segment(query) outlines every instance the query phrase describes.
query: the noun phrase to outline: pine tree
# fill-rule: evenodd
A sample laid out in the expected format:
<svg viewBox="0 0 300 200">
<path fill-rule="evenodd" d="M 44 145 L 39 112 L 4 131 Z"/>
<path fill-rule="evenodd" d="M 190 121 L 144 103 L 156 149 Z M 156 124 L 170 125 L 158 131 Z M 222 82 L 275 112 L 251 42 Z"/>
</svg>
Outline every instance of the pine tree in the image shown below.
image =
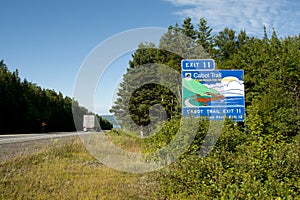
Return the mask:
<svg viewBox="0 0 300 200">
<path fill-rule="evenodd" d="M 213 40 L 215 36 L 213 35 L 211 35 L 211 33 L 213 29 L 211 28 L 207 25 L 207 21 L 203 18 L 200 18 L 200 20 L 198 24 L 197 39 L 198 43 L 209 53 L 212 51 L 213 45 Z"/>
<path fill-rule="evenodd" d="M 185 18 L 182 25 L 182 29 L 181 30 L 184 35 L 194 40 L 196 39 L 196 30 L 195 32 L 194 27 L 192 23 L 190 22 L 192 21 L 190 17 L 186 17 L 188 18 Z"/>
<path fill-rule="evenodd" d="M 132 59 L 129 63 L 129 67 L 126 74 L 123 77 L 123 81 L 119 90 L 117 99 L 114 105 L 110 111 L 115 115 L 125 129 L 132 131 L 137 130 L 146 134 L 153 131 L 147 127 L 151 123 L 150 112 L 156 113 L 154 119 L 160 119 L 164 116 L 164 112 L 160 110 L 163 107 L 166 113 L 165 116 L 168 119 L 180 115 L 181 111 L 181 81 L 181 60 L 191 58 L 206 58 L 210 57 L 196 41 L 195 32 L 191 23 L 191 19 L 187 18 L 180 29 L 178 23 L 173 26 L 169 26 L 168 31 L 160 38 L 159 49 L 155 48 L 153 44 L 141 44 L 134 54 L 132 55 Z M 170 75 L 168 79 L 162 78 L 164 74 L 175 73 L 169 71 L 168 68 L 176 70 L 178 74 Z M 149 79 L 160 84 L 147 84 Z M 165 68 L 160 65 L 168 66 Z M 153 105 L 162 105 L 160 107 Z"/>
<path fill-rule="evenodd" d="M 214 57 L 219 61 L 221 61 L 229 58 L 230 56 L 231 55 L 236 52 L 237 48 L 237 44 L 236 40 L 235 31 L 231 29 L 227 28 L 226 28 L 218 34 L 215 39 L 215 44 L 217 48 L 215 49 L 215 53 Z"/>
</svg>

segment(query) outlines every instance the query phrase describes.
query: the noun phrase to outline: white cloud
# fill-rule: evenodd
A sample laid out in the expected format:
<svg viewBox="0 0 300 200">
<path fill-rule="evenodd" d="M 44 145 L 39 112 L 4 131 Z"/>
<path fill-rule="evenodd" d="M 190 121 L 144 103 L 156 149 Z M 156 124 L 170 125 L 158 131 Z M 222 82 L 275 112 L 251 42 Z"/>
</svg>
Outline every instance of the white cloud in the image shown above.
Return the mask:
<svg viewBox="0 0 300 200">
<path fill-rule="evenodd" d="M 194 23 L 198 23 L 198 21 L 202 16 L 207 20 L 209 25 L 216 31 L 220 31 L 227 27 L 231 28 L 237 31 L 245 29 L 249 35 L 260 36 L 263 34 L 263 26 L 265 25 L 270 33 L 274 27 L 279 36 L 283 36 L 299 34 L 300 20 L 300 2 L 291 0 L 275 0 L 271 1 L 267 0 L 164 0 L 179 8 L 174 14 L 184 17 L 192 17 Z"/>
</svg>

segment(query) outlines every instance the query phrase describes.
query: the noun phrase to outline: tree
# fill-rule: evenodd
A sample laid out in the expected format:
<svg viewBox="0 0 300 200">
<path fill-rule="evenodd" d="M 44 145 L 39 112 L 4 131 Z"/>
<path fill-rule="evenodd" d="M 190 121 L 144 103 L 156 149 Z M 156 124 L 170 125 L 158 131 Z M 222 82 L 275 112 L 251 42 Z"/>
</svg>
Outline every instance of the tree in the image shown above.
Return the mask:
<svg viewBox="0 0 300 200">
<path fill-rule="evenodd" d="M 215 36 L 213 35 L 211 35 L 211 33 L 213 29 L 211 28 L 207 25 L 207 21 L 203 18 L 200 18 L 200 20 L 198 24 L 197 39 L 198 43 L 209 53 L 212 51 L 213 45 L 213 41 Z"/>
<path fill-rule="evenodd" d="M 126 129 L 132 131 L 139 129 L 140 133 L 147 134 L 153 130 L 148 126 L 151 122 L 150 115 L 154 112 L 156 116 L 152 120 L 159 119 L 165 115 L 161 110 L 162 106 L 166 112 L 165 117 L 168 119 L 180 115 L 181 111 L 180 99 L 181 95 L 181 76 L 177 77 L 181 72 L 181 60 L 184 58 L 208 58 L 208 55 L 199 43 L 196 42 L 196 32 L 191 22 L 191 18 L 186 18 L 181 29 L 177 23 L 175 26 L 169 26 L 168 31 L 160 38 L 159 48 L 155 48 L 155 45 L 151 43 L 147 44 L 140 44 L 136 52 L 132 55 L 132 59 L 129 63 L 129 67 L 126 73 L 123 77 L 123 81 L 120 86 L 117 99 L 110 110 L 116 117 L 121 122 L 121 126 Z M 178 74 L 170 75 L 168 80 L 163 78 L 163 74 L 173 73 L 168 68 L 176 70 Z M 162 105 L 160 107 L 155 105 Z"/>
<path fill-rule="evenodd" d="M 183 35 L 184 35 L 192 39 L 196 39 L 196 30 L 195 32 L 194 27 L 192 23 L 191 24 L 191 19 L 192 18 L 188 17 L 186 18 L 185 18 L 183 22 L 181 31 Z"/>
<path fill-rule="evenodd" d="M 215 41 L 216 48 L 214 52 L 215 52 L 215 56 L 214 54 L 215 59 L 219 60 L 220 61 L 227 59 L 234 53 L 235 53 L 237 48 L 237 44 L 236 40 L 235 31 L 231 29 L 227 28 L 226 27 L 223 31 L 219 32 L 220 33 L 216 36 Z"/>
<path fill-rule="evenodd" d="M 164 106 L 167 112 L 169 118 L 174 115 L 175 110 L 173 105 L 166 105 L 166 99 L 162 103 L 162 96 L 165 91 L 159 83 L 158 69 L 156 66 L 165 61 L 161 55 L 165 53 L 161 50 L 156 48 L 151 44 L 141 44 L 136 52 L 132 56 L 133 60 L 129 62 L 129 67 L 126 74 L 123 77 L 123 81 L 120 85 L 120 88 L 117 95 L 119 96 L 110 110 L 116 117 L 121 122 L 121 126 L 129 131 L 140 130 L 140 133 L 146 134 L 151 131 L 146 127 L 151 123 L 149 110 L 153 105 L 160 104 Z"/>
<path fill-rule="evenodd" d="M 230 57 L 222 61 L 219 66 L 221 68 L 229 68 L 244 69 L 245 73 L 244 82 L 245 86 L 246 102 L 246 110 L 249 119 L 248 126 L 255 126 L 255 120 L 260 118 L 263 129 L 263 134 L 277 135 L 286 137 L 296 135 L 300 128 L 299 107 L 299 87 L 300 83 L 299 76 L 299 58 L 300 54 L 299 47 L 299 37 L 291 37 L 279 40 L 274 29 L 271 38 L 268 40 L 266 35 L 261 39 L 252 37 L 250 38 L 243 36 L 246 40 L 242 43 Z M 251 116 L 256 116 L 252 120 Z M 263 31 L 266 33 L 266 29 Z"/>
</svg>

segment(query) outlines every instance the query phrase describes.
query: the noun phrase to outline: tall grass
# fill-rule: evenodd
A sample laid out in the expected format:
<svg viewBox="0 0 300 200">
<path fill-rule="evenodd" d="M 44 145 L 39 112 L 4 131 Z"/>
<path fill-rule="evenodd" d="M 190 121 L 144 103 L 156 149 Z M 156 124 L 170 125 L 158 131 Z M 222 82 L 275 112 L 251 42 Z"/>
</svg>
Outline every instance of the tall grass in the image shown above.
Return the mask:
<svg viewBox="0 0 300 200">
<path fill-rule="evenodd" d="M 18 157 L 12 160 L 2 162 L 0 165 L 0 191 L 1 189 L 0 199 L 148 199 L 159 198 L 158 193 L 158 188 L 156 183 L 152 181 L 149 182 L 149 174 L 133 174 L 121 172 L 107 167 L 103 165 L 89 154 L 79 139 L 74 139 L 62 146 L 58 147 L 54 147 L 45 151 L 30 155 Z M 120 138 L 114 138 L 117 140 Z"/>
</svg>

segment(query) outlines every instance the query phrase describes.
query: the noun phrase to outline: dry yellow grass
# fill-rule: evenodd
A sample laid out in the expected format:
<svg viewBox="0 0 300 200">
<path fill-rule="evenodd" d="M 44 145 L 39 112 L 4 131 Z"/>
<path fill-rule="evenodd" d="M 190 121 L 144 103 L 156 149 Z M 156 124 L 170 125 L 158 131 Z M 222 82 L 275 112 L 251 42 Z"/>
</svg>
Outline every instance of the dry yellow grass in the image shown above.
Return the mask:
<svg viewBox="0 0 300 200">
<path fill-rule="evenodd" d="M 136 174 L 126 173 L 109 168 L 103 165 L 89 154 L 84 147 L 79 139 L 74 139 L 62 147 L 55 147 L 40 153 L 16 158 L 14 160 L 4 161 L 0 164 L 0 191 L 1 189 L 0 199 L 155 199 L 159 198 L 158 185 L 155 180 L 150 180 L 153 174 Z M 138 148 L 131 141 L 130 144 L 135 152 Z M 118 140 L 121 138 L 114 138 Z"/>
</svg>

